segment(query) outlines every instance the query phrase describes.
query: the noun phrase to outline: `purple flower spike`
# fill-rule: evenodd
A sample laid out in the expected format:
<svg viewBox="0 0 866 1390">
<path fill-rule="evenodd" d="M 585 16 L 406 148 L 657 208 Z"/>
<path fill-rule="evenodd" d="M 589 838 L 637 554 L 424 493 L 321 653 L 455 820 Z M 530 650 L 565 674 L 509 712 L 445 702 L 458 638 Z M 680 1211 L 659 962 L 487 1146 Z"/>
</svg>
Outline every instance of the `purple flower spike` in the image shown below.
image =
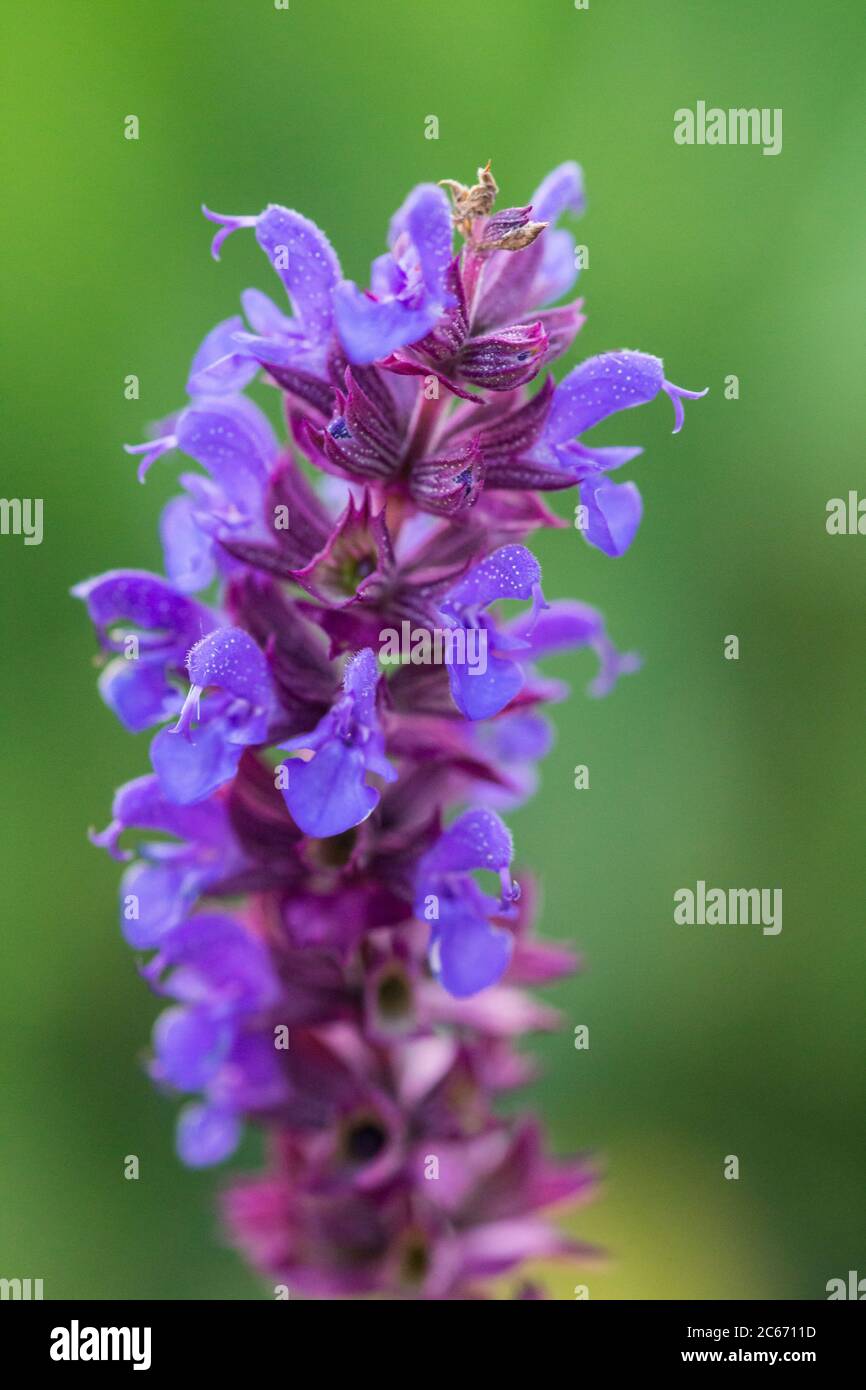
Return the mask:
<svg viewBox="0 0 866 1390">
<path fill-rule="evenodd" d="M 582 171 L 570 161 L 502 208 L 489 162 L 470 186 L 455 179 L 414 187 L 390 223 L 387 252 L 373 260 L 368 291 L 344 279 L 329 239 L 303 214 L 273 203 L 256 217 L 204 213 L 215 224 L 214 257 L 234 230 L 252 229 L 288 300 L 253 289 L 204 336 L 189 369 L 186 404 L 128 451 L 139 458 L 139 477 L 171 449 L 193 460 L 159 517 L 166 576 L 117 569 L 75 587 L 97 631 L 102 699 L 131 733 L 152 730 L 152 772 L 119 788 L 108 825 L 90 839 L 120 863 L 119 928 L 163 1010 L 154 1025 L 149 1071 L 158 1088 L 183 1096 L 175 1145 L 184 1165 L 204 1169 L 230 1158 L 249 1123 L 265 1131 L 266 1171 L 232 1184 L 222 1206 L 230 1237 L 264 1279 L 302 1297 L 476 1301 L 493 1295 L 488 1282 L 513 1271 L 515 1298 L 544 1298 L 542 1284 L 519 1282 L 526 1259 L 582 1260 L 587 1252 L 553 1225 L 544 1209 L 588 1196 L 595 1180 L 584 1161 L 549 1161 L 537 1126 L 495 1102 L 534 1078 L 522 1037 L 557 1026 L 558 1014 L 527 992 L 578 967 L 572 949 L 534 938 L 538 893 L 528 870 L 512 879 L 513 837 L 497 813 L 533 797 L 554 732 L 543 708 L 569 692 L 541 669 L 556 654 L 589 647 L 599 660 L 590 695 L 606 695 L 640 660 L 615 648 L 600 612 L 572 599 L 546 603 L 530 534 L 566 525 L 544 503 L 545 492 L 577 488 L 576 524 L 590 545 L 616 557 L 632 544 L 643 510 L 636 485 L 615 479 L 641 448 L 588 444 L 584 434 L 609 415 L 668 394 L 679 430 L 689 392 L 668 382 L 660 358 L 626 350 L 590 358 L 557 381 L 550 370 L 584 323 L 583 301 L 561 302 L 578 277 L 572 232 L 559 223 L 584 209 Z M 280 393 L 281 437 L 244 391 L 258 377 Z"/>
<path fill-rule="evenodd" d="M 295 822 L 304 833 L 317 838 L 324 838 L 339 834 L 365 821 L 379 802 L 379 792 L 365 781 L 368 771 L 377 774 L 387 781 L 394 781 L 397 775 L 385 757 L 385 746 L 375 707 L 378 672 L 375 654 L 367 647 L 347 664 L 343 684 L 344 693 L 311 734 L 302 735 L 283 745 L 285 750 L 311 750 L 314 756 L 308 761 L 296 759 L 281 765 L 289 782 L 283 793 L 286 804 Z"/>
</svg>

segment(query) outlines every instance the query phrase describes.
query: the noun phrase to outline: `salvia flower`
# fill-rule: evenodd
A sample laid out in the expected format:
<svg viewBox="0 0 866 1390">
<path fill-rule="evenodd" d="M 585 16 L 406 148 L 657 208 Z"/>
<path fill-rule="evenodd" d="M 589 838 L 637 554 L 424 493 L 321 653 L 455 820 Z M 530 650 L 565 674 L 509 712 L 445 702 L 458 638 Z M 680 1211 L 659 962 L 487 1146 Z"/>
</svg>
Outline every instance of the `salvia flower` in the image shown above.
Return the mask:
<svg viewBox="0 0 866 1390">
<path fill-rule="evenodd" d="M 350 829 L 367 819 L 379 801 L 379 791 L 366 782 L 366 773 L 371 772 L 388 781 L 396 780 L 397 775 L 385 756 L 385 743 L 375 709 L 378 672 L 377 656 L 367 647 L 350 660 L 345 667 L 342 695 L 312 733 L 298 736 L 283 746 L 287 749 L 308 749 L 313 753 L 310 761 L 294 760 L 281 766 L 286 774 L 285 802 L 297 826 L 308 836 L 326 838 Z"/>
<path fill-rule="evenodd" d="M 154 463 L 176 453 L 193 461 L 159 520 L 166 575 L 118 568 L 78 585 L 103 655 L 99 694 L 129 732 L 151 731 L 151 771 L 118 789 L 108 826 L 91 839 L 123 863 L 119 923 L 144 979 L 166 1005 L 155 1022 L 149 1072 L 159 1088 L 185 1096 L 177 1127 L 177 1153 L 192 1168 L 219 1164 L 235 1151 L 249 1123 L 266 1132 L 268 1173 L 230 1188 L 223 1208 L 229 1235 L 263 1275 L 305 1295 L 474 1300 L 528 1259 L 579 1258 L 584 1250 L 560 1232 L 547 1210 L 590 1194 L 594 1175 L 586 1161 L 549 1161 L 536 1124 L 499 1115 L 496 1098 L 532 1080 L 533 1063 L 514 1046 L 524 1034 L 557 1026 L 557 1014 L 526 991 L 575 969 L 572 951 L 533 937 L 538 895 L 501 816 L 533 795 L 553 731 L 543 709 L 569 693 L 544 667 L 557 653 L 590 647 L 600 663 L 589 693 L 605 696 L 640 660 L 615 648 L 600 612 L 574 600 L 545 598 L 540 566 L 527 541 L 538 527 L 561 525 L 540 494 L 575 488 L 587 542 L 614 557 L 633 543 L 643 510 L 636 484 L 610 477 L 641 454 L 638 446 L 597 446 L 590 431 L 608 416 L 668 395 L 680 430 L 684 402 L 704 394 L 672 385 L 659 358 L 628 350 L 584 360 L 557 384 L 547 367 L 570 348 L 584 321 L 583 299 L 561 303 L 576 281 L 573 233 L 559 222 L 584 210 L 582 171 L 571 162 L 553 171 L 527 203 L 500 209 L 489 163 L 470 185 L 451 179 L 414 188 L 394 216 L 366 289 L 346 280 L 329 239 L 304 215 L 276 204 L 253 216 L 210 213 L 217 260 L 230 233 L 251 230 L 281 283 L 284 305 L 253 287 L 194 351 L 183 403 L 142 443 L 129 444 L 143 482 Z M 280 441 L 263 410 L 243 394 L 257 380 L 278 390 L 289 437 Z M 522 1282 L 515 1297 L 543 1298 L 541 1286 Z M 394 658 L 392 638 L 405 630 L 412 642 Z"/>
</svg>

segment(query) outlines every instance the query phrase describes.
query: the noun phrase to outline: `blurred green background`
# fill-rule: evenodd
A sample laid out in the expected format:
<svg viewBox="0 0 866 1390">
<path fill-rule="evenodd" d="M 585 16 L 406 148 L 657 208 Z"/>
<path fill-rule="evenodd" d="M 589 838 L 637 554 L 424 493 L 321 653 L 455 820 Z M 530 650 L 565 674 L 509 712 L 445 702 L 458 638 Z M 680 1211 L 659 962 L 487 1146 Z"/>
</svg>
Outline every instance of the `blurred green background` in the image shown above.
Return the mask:
<svg viewBox="0 0 866 1390">
<path fill-rule="evenodd" d="M 120 446 L 179 404 L 191 352 L 251 283 L 274 289 L 252 237 L 234 239 L 216 266 L 199 204 L 234 213 L 280 200 L 314 217 L 338 246 L 346 273 L 363 281 L 394 209 L 417 180 L 468 177 L 491 156 L 505 204 L 522 202 L 554 163 L 576 157 L 585 168 L 590 206 L 577 236 L 591 248 L 582 283 L 590 319 L 568 361 L 623 345 L 661 354 L 673 381 L 711 390 L 675 439 L 667 401 L 618 418 L 604 438 L 647 447 L 628 471 L 644 492 L 645 522 L 629 555 L 613 562 L 564 529 L 539 542 L 549 595 L 573 594 L 604 608 L 616 642 L 642 651 L 647 665 L 604 703 L 582 697 L 593 661 L 581 654 L 559 659 L 556 672 L 574 683 L 536 801 L 512 817 L 520 859 L 541 872 L 546 933 L 580 943 L 588 970 L 552 993 L 565 1012 L 563 1033 L 534 1044 L 547 1070 L 535 1094 L 557 1147 L 595 1150 L 606 1175 L 602 1198 L 573 1218 L 573 1228 L 610 1251 L 606 1264 L 555 1275 L 558 1297 L 585 1281 L 593 1298 L 822 1298 L 828 1278 L 866 1268 L 863 863 L 866 539 L 825 534 L 825 502 L 858 486 L 862 476 L 865 11 L 860 3 L 817 5 L 811 0 L 595 0 L 581 13 L 570 0 L 292 0 L 287 12 L 264 0 L 91 0 L 85 5 L 49 1 L 7 12 L 2 101 L 6 150 L 2 320 L 6 429 L 1 495 L 44 497 L 44 544 L 0 537 L 2 756 L 2 1276 L 43 1277 L 46 1297 L 197 1298 L 269 1296 L 216 1235 L 211 1196 L 226 1174 L 188 1174 L 172 1155 L 173 1106 L 153 1092 L 139 1064 L 156 1009 L 116 928 L 116 867 L 86 842 L 87 826 L 105 824 L 114 785 L 145 770 L 147 738 L 129 739 L 96 698 L 92 633 L 66 590 L 77 579 L 117 565 L 160 566 L 155 524 L 178 467 L 162 464 L 141 489 Z M 700 878 L 716 885 L 782 887 L 785 929 L 773 939 L 754 927 L 674 927 L 672 893 Z M 784 152 L 674 145 L 672 112 L 696 103 L 784 108 Z M 573 790 L 574 764 L 589 764 L 590 790 Z M 127 373 L 141 376 L 141 401 L 123 399 Z M 723 660 L 724 635 L 739 635 L 740 661 Z M 126 1153 L 141 1158 L 140 1181 L 123 1180 Z M 590 1051 L 574 1051 L 575 1025 L 590 1026 Z M 722 1178 L 726 1154 L 739 1155 L 740 1181 Z M 140 141 L 122 138 L 126 115 L 140 117 Z M 724 377 L 740 377 L 740 400 L 724 400 Z M 439 141 L 423 138 L 428 114 L 440 118 Z"/>
</svg>

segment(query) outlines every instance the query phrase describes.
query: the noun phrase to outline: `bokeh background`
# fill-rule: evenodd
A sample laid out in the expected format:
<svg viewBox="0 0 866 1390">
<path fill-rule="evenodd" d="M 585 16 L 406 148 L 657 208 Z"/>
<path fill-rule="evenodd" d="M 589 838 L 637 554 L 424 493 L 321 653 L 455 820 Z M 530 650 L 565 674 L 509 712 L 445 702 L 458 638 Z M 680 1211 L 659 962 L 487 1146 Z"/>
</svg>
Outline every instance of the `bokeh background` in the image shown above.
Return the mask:
<svg viewBox="0 0 866 1390">
<path fill-rule="evenodd" d="M 512 817 L 521 859 L 542 875 L 545 932 L 580 944 L 588 969 L 551 993 L 565 1013 L 562 1034 L 533 1043 L 547 1070 L 533 1096 L 559 1149 L 592 1149 L 606 1173 L 602 1197 L 570 1224 L 609 1251 L 606 1263 L 553 1275 L 556 1297 L 586 1282 L 593 1298 L 822 1298 L 828 1278 L 866 1268 L 863 858 L 866 539 L 825 534 L 826 501 L 860 485 L 863 475 L 863 94 L 866 12 L 856 0 L 825 6 L 810 0 L 595 0 L 581 13 L 570 0 L 294 0 L 281 12 L 268 0 L 89 1 L 10 8 L 5 22 L 2 379 L 7 404 L 1 495 L 44 497 L 44 544 L 0 537 L 2 740 L 2 1130 L 0 1275 L 44 1278 L 46 1297 L 267 1298 L 216 1234 L 211 1196 L 226 1174 L 188 1174 L 172 1155 L 173 1106 L 153 1092 L 140 1065 L 156 1009 L 116 928 L 116 867 L 86 842 L 87 827 L 106 823 L 113 786 L 145 770 L 147 740 L 126 737 L 95 696 L 92 634 L 67 589 L 77 579 L 116 565 L 159 566 L 155 519 L 174 487 L 175 465 L 160 465 L 142 489 L 120 447 L 181 402 L 187 364 L 204 331 L 269 273 L 250 236 L 236 238 L 216 266 L 198 205 L 244 213 L 281 200 L 310 214 L 334 239 L 347 274 L 361 280 L 405 191 L 417 180 L 469 177 L 490 156 L 506 203 L 523 202 L 550 166 L 577 157 L 587 172 L 587 326 L 566 364 L 607 348 L 636 347 L 662 355 L 673 381 L 711 390 L 675 439 L 665 400 L 603 428 L 605 440 L 647 445 L 630 471 L 646 498 L 645 522 L 629 555 L 610 561 L 566 528 L 540 542 L 548 594 L 578 596 L 604 608 L 617 643 L 642 650 L 646 667 L 604 703 L 583 698 L 592 658 L 562 657 L 555 672 L 574 683 L 536 801 Z M 782 887 L 785 929 L 773 939 L 754 927 L 674 927 L 672 892 L 700 878 L 720 886 Z M 754 147 L 678 148 L 671 138 L 675 108 L 707 104 L 784 108 L 784 150 L 774 159 Z M 574 764 L 590 766 L 590 790 L 573 790 Z M 126 1153 L 141 1158 L 139 1182 L 121 1176 Z M 725 635 L 739 635 L 740 661 L 723 660 Z M 575 1025 L 590 1026 L 590 1051 L 574 1051 Z M 725 1155 L 739 1155 L 740 1181 L 723 1180 Z M 140 376 L 141 400 L 124 400 L 123 378 Z M 140 117 L 140 141 L 123 139 L 125 115 Z M 740 400 L 724 400 L 724 377 L 739 376 Z M 439 141 L 423 138 L 428 114 L 440 118 Z M 251 1140 L 235 1167 L 257 1160 Z"/>
</svg>

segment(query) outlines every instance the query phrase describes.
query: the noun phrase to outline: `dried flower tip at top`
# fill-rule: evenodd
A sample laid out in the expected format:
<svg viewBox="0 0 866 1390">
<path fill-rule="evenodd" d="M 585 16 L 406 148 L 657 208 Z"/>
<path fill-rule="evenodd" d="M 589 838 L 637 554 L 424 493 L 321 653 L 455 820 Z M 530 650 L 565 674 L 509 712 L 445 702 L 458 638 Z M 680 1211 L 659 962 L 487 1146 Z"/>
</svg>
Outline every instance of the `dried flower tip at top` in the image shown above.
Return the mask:
<svg viewBox="0 0 866 1390">
<path fill-rule="evenodd" d="M 487 165 L 477 170 L 478 183 L 470 188 L 457 181 L 449 179 L 440 180 L 438 184 L 448 190 L 452 198 L 454 224 L 465 238 L 471 237 L 473 220 L 478 217 L 485 218 L 489 216 L 499 190 L 490 168 L 491 160 Z"/>
<path fill-rule="evenodd" d="M 503 213 L 491 218 L 485 232 L 484 239 L 478 243 L 475 249 L 479 251 L 488 251 L 501 250 L 514 252 L 531 245 L 547 226 L 547 222 L 530 220 L 524 217 L 514 217 L 507 223 L 503 222 L 502 226 L 495 226 L 500 218 L 505 219 L 509 214 Z M 512 214 L 522 210 L 509 210 Z"/>
</svg>

